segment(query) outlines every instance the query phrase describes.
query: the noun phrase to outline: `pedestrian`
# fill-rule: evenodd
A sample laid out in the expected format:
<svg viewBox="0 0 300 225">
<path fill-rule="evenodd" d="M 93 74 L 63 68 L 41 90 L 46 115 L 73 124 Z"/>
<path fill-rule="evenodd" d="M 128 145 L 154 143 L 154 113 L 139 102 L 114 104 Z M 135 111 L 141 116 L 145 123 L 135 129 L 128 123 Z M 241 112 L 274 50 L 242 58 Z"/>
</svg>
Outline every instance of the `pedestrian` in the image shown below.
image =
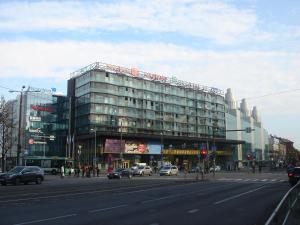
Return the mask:
<svg viewBox="0 0 300 225">
<path fill-rule="evenodd" d="M 64 171 L 65 173 L 64 169 L 64 165 L 62 165 L 60 169 L 61 174 L 61 178 L 64 178 Z"/>
<path fill-rule="evenodd" d="M 82 177 L 86 176 L 85 175 L 85 167 L 86 166 L 82 165 Z"/>
<path fill-rule="evenodd" d="M 258 165 L 259 169 L 259 173 L 263 172 L 262 171 L 262 162 L 260 161 Z"/>
<path fill-rule="evenodd" d="M 71 166 L 69 164 L 68 169 L 68 175 L 71 176 L 72 170 Z"/>
<path fill-rule="evenodd" d="M 100 170 L 98 166 L 96 166 L 97 177 L 99 177 Z"/>
</svg>

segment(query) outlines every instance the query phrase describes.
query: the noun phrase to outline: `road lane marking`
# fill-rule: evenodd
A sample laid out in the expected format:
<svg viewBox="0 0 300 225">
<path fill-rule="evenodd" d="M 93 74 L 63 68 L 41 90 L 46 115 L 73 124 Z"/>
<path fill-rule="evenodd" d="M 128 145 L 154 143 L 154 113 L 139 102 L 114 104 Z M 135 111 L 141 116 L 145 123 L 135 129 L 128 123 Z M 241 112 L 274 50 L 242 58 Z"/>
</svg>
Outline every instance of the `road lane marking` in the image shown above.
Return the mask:
<svg viewBox="0 0 300 225">
<path fill-rule="evenodd" d="M 260 180 L 263 182 L 268 181 L 268 179 L 262 179 L 264 180 Z"/>
<path fill-rule="evenodd" d="M 25 198 L 17 199 L 4 200 L 0 200 L 0 203 L 16 202 L 20 201 L 35 200 L 42 199 L 46 199 L 60 197 L 76 196 L 80 195 L 98 193 L 103 193 L 108 192 L 121 190 L 125 190 L 142 187 L 155 187 L 159 185 L 159 183 L 151 186 L 149 185 L 142 185 L 130 187 L 124 187 L 120 188 L 103 190 L 87 191 L 76 193 L 62 194 L 46 196 L 38 197 Z M 147 189 L 143 189 L 143 191 L 146 191 L 154 188 L 149 188 Z M 158 187 L 161 188 L 161 186 Z"/>
<path fill-rule="evenodd" d="M 91 213 L 94 213 L 99 212 L 106 211 L 118 208 L 120 208 L 128 206 L 128 204 L 122 204 L 124 205 L 120 205 L 111 207 L 98 209 L 88 211 Z"/>
<path fill-rule="evenodd" d="M 199 211 L 199 209 L 191 209 L 193 210 L 189 210 L 188 213 L 192 213 L 190 214 L 195 213 Z"/>
<path fill-rule="evenodd" d="M 273 179 L 270 181 L 274 182 L 278 180 L 277 179 Z"/>
<path fill-rule="evenodd" d="M 254 192 L 266 187 L 265 185 L 263 186 L 262 186 L 258 188 L 245 192 L 232 196 L 216 202 L 213 204 L 215 205 L 223 203 L 233 199 L 235 199 L 244 195 Z"/>
<path fill-rule="evenodd" d="M 203 193 L 198 191 L 193 191 L 195 192 L 190 192 L 182 194 L 172 195 L 171 195 L 164 197 L 156 198 L 148 200 L 143 201 L 142 203 L 144 204 L 153 202 L 162 200 L 169 199 L 171 198 L 184 196 L 193 194 L 197 193 L 201 194 L 200 193 L 204 194 Z"/>
<path fill-rule="evenodd" d="M 71 217 L 77 216 L 77 214 L 71 214 L 67 215 L 54 217 L 43 219 L 31 221 L 25 222 L 14 224 L 15 225 L 20 225 L 31 224 L 43 222 L 48 221 L 60 219 Z"/>
</svg>

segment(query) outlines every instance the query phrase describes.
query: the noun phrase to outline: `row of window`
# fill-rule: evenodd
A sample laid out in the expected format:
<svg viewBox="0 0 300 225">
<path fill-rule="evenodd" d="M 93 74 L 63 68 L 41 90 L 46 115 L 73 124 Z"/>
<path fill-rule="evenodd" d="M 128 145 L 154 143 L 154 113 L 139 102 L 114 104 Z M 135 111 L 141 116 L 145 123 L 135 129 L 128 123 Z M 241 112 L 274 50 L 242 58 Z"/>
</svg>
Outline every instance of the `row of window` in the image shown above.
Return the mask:
<svg viewBox="0 0 300 225">
<path fill-rule="evenodd" d="M 115 116 L 124 116 L 140 118 L 147 118 L 161 120 L 165 120 L 169 119 L 176 120 L 187 120 L 198 117 L 207 118 L 211 120 L 214 119 L 221 120 L 225 120 L 225 113 L 221 112 L 216 112 L 212 113 L 208 110 L 196 110 L 193 108 L 168 107 L 164 107 L 163 112 L 162 110 L 142 109 L 135 108 L 129 107 L 118 107 L 113 105 L 93 104 L 84 104 L 86 105 L 81 105 L 76 108 L 76 115 L 78 116 L 92 113 L 97 114 L 105 114 Z"/>
</svg>

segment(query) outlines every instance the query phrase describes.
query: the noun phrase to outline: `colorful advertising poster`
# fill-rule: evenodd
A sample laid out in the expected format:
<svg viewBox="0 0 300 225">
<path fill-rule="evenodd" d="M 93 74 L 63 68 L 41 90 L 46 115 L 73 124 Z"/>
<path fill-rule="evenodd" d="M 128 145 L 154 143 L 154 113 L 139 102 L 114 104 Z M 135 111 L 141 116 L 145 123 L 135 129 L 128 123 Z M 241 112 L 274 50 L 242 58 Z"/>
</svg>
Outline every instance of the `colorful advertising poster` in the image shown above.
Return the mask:
<svg viewBox="0 0 300 225">
<path fill-rule="evenodd" d="M 121 148 L 124 149 L 124 141 L 125 143 L 124 139 L 122 142 L 122 146 L 120 145 L 121 141 L 118 139 L 106 139 L 105 143 L 105 147 L 104 152 L 107 153 L 120 153 L 120 150 Z"/>
<path fill-rule="evenodd" d="M 148 150 L 148 154 L 160 154 L 161 152 L 161 144 L 156 142 L 148 142 L 147 145 Z"/>
<path fill-rule="evenodd" d="M 148 154 L 148 150 L 146 144 L 141 142 L 135 141 L 126 141 L 125 145 L 125 149 L 124 153 L 131 154 Z"/>
</svg>

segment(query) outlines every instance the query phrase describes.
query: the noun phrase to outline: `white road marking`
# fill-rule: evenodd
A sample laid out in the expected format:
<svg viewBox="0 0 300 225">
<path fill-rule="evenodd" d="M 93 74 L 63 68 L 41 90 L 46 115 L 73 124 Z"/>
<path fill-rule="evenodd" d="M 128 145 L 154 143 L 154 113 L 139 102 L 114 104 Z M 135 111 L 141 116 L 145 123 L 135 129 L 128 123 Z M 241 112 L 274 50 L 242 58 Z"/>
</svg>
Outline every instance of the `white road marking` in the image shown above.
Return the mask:
<svg viewBox="0 0 300 225">
<path fill-rule="evenodd" d="M 278 180 L 277 179 L 273 179 L 270 181 L 274 182 Z"/>
<path fill-rule="evenodd" d="M 77 214 L 70 214 L 68 215 L 60 216 L 48 218 L 44 219 L 31 221 L 25 222 L 14 224 L 15 225 L 20 225 L 31 224 L 43 222 L 48 221 L 60 219 L 71 217 L 77 216 Z"/>
<path fill-rule="evenodd" d="M 254 179 L 251 181 L 258 181 L 258 179 Z"/>
<path fill-rule="evenodd" d="M 143 201 L 142 203 L 144 204 L 157 201 L 168 199 L 176 197 L 179 197 L 193 194 L 197 193 L 199 194 L 204 194 L 200 192 L 200 193 L 198 192 L 200 191 L 193 191 L 195 192 L 190 192 L 182 194 L 172 195 L 171 195 L 164 197 L 156 198 L 148 200 Z"/>
<path fill-rule="evenodd" d="M 97 209 L 88 211 L 91 213 L 99 212 L 106 211 L 118 208 L 120 208 L 128 206 L 128 204 L 124 204 L 122 205 L 116 206 L 105 208 Z"/>
<path fill-rule="evenodd" d="M 263 182 L 268 181 L 268 179 L 262 179 L 264 180 L 260 180 Z"/>
<path fill-rule="evenodd" d="M 40 197 L 22 198 L 18 199 L 2 200 L 0 202 L 1 203 L 15 202 L 22 201 L 31 200 L 46 199 L 60 197 L 76 196 L 80 195 L 98 193 L 103 193 L 112 191 L 125 190 L 142 187 L 146 186 L 147 185 L 140 185 L 138 186 L 128 187 L 124 187 L 120 188 L 103 190 L 87 191 L 76 193 L 60 194 L 56 195 L 44 196 Z M 149 191 L 149 189 L 154 189 L 152 188 L 146 188 L 148 189 L 139 190 L 140 192 L 145 191 Z M 151 186 L 149 185 L 148 184 L 147 187 L 155 187 L 159 185 L 157 184 Z M 132 192 L 133 193 L 137 191 Z M 161 188 L 160 186 L 159 188 Z"/>
<path fill-rule="evenodd" d="M 265 187 L 266 186 L 261 186 L 261 187 L 245 192 L 232 196 L 222 200 L 218 201 L 214 203 L 215 205 L 223 203 L 228 201 L 242 196 L 248 194 L 259 190 Z"/>
<path fill-rule="evenodd" d="M 193 210 L 189 210 L 188 213 L 192 213 L 190 214 L 195 213 L 198 211 L 199 211 L 199 209 L 191 209 Z"/>
</svg>

